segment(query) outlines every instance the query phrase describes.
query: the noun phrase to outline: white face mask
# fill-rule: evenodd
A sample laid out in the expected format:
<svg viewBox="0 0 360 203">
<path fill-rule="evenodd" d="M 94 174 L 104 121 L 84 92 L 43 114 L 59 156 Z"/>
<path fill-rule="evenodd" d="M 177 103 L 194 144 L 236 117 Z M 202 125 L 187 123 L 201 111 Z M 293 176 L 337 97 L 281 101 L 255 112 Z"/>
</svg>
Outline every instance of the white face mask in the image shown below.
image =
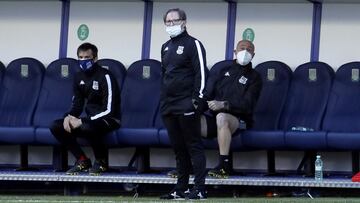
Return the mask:
<svg viewBox="0 0 360 203">
<path fill-rule="evenodd" d="M 166 26 L 166 31 L 169 35 L 171 37 L 175 37 L 182 33 L 181 23 L 180 25 Z"/>
<path fill-rule="evenodd" d="M 243 51 L 238 52 L 236 56 L 237 60 L 237 61 L 239 64 L 244 66 L 250 63 L 252 59 L 252 55 L 246 50 L 241 50 Z"/>
</svg>

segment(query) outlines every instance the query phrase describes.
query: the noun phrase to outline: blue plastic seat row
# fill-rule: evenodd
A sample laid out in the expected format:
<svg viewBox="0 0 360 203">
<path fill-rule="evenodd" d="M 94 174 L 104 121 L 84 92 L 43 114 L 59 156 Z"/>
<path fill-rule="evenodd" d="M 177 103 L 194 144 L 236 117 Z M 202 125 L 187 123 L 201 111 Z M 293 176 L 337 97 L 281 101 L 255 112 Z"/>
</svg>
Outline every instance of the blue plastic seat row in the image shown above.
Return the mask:
<svg viewBox="0 0 360 203">
<path fill-rule="evenodd" d="M 232 151 L 255 149 L 272 151 L 273 150 L 300 150 L 304 151 L 335 150 L 358 151 L 360 147 L 360 106 L 358 101 L 360 100 L 360 83 L 359 76 L 360 62 L 353 62 L 342 65 L 336 72 L 328 65 L 322 62 L 313 62 L 303 64 L 296 68 L 293 74 L 288 66 L 280 62 L 274 61 L 270 61 L 258 65 L 255 69 L 261 74 L 263 81 L 263 88 L 255 112 L 255 124 L 253 129 L 243 132 L 242 135 L 235 137 L 232 142 Z M 354 155 L 353 151 L 353 174 L 359 170 L 358 161 L 358 153 Z M 275 161 L 268 160 L 269 168 L 269 173 L 274 172 L 275 168 Z M 274 153 L 268 153 L 268 159 L 274 159 Z"/>
<path fill-rule="evenodd" d="M 298 149 L 302 150 L 309 149 L 327 149 L 326 134 L 321 131 L 321 126 L 334 75 L 333 69 L 327 64 L 320 62 L 313 62 L 300 65 L 293 73 L 287 65 L 281 62 L 275 61 L 269 61 L 257 65 L 255 68 L 261 75 L 263 82 L 263 88 L 254 113 L 254 127 L 250 130 L 240 133 L 243 135 L 234 137 L 231 148 L 233 151 L 258 149 L 263 150 L 277 150 Z M 210 72 L 208 86 L 213 85 L 212 76 L 218 74 L 221 69 L 233 61 L 225 60 L 214 65 Z M 165 146 L 170 145 L 166 130 L 160 130 L 160 143 Z M 292 131 L 292 127 L 305 127 L 313 130 L 310 135 L 305 137 L 303 131 Z M 206 147 L 212 149 L 218 148 L 216 139 L 212 140 L 204 140 Z"/>
<path fill-rule="evenodd" d="M 284 89 L 287 84 L 290 89 L 281 93 L 286 98 L 285 102 L 276 104 L 275 101 L 279 99 L 279 95 L 270 91 L 263 92 L 257 107 L 262 109 L 277 108 L 283 110 L 276 112 L 265 121 L 258 123 L 263 115 L 256 113 L 255 122 L 255 129 L 244 133 L 241 137 L 244 145 L 250 147 L 262 149 L 300 149 L 298 150 L 314 149 L 318 150 L 327 148 L 326 141 L 326 133 L 322 132 L 322 122 L 331 88 L 334 76 L 334 70 L 328 65 L 321 62 L 312 62 L 306 63 L 297 67 L 291 77 L 284 83 Z M 265 89 L 269 84 L 269 72 L 264 76 L 263 71 L 259 71 L 263 77 Z M 270 129 L 261 123 L 273 123 L 274 128 Z M 281 118 L 277 121 L 271 119 L 276 117 Z M 274 69 L 276 78 L 278 70 Z M 263 94 L 269 94 L 265 99 Z M 310 131 L 300 131 L 307 128 Z M 275 67 L 273 63 L 273 66 L 268 66 L 268 68 Z"/>
<path fill-rule="evenodd" d="M 244 147 L 263 149 L 289 150 L 358 150 L 360 146 L 358 141 L 360 134 L 360 106 L 358 102 L 360 99 L 360 83 L 359 76 L 360 62 L 353 62 L 342 65 L 335 73 L 329 65 L 321 62 L 314 62 L 310 63 L 306 63 L 296 68 L 293 74 L 286 74 L 292 76 L 287 80 L 282 80 L 284 89 L 288 85 L 290 90 L 282 92 L 271 87 L 270 91 L 270 82 L 267 77 L 273 74 L 264 74 L 263 67 L 264 63 L 255 68 L 262 74 L 264 82 L 264 88 L 258 103 L 257 109 L 255 113 L 255 125 L 253 130 L 246 131 L 239 139 L 242 140 Z M 258 109 L 273 109 L 282 108 L 282 112 L 274 111 L 271 116 L 266 119 L 266 114 Z M 271 64 L 267 64 L 268 70 L 277 66 L 275 63 L 279 63 L 278 67 L 283 66 L 278 62 L 265 62 Z M 283 72 L 289 72 L 288 67 L 276 70 L 278 76 Z M 272 128 L 264 125 L 271 123 L 275 124 Z M 279 100 L 282 98 L 286 98 L 285 102 Z M 289 79 L 291 84 L 287 84 Z"/>
<path fill-rule="evenodd" d="M 0 92 L 0 111 L 2 116 L 0 118 L 0 141 L 2 144 L 57 145 L 58 143 L 51 134 L 48 128 L 53 120 L 61 117 L 70 107 L 72 95 L 72 86 L 74 74 L 79 70 L 77 60 L 69 58 L 56 60 L 50 64 L 46 69 L 38 60 L 31 58 L 21 58 L 11 62 L 6 69 L 1 63 L 0 70 L 1 87 Z M 160 81 L 160 62 L 153 60 L 144 60 L 138 61 L 132 64 L 127 71 L 123 65 L 119 62 L 111 59 L 101 59 L 98 63 L 105 68 L 109 68 L 118 80 L 119 87 L 121 87 L 122 101 L 122 128 L 117 132 L 111 133 L 107 138 L 107 142 L 109 146 L 128 145 L 154 145 L 158 143 L 157 129 L 153 128 L 154 119 L 157 111 L 159 101 Z"/>
<path fill-rule="evenodd" d="M 159 101 L 160 78 L 160 62 L 153 60 L 144 60 L 138 61 L 132 64 L 127 71 L 123 65 L 117 61 L 109 59 L 102 59 L 97 62 L 105 68 L 107 68 L 115 75 L 118 80 L 118 84 L 121 90 L 122 128 L 108 135 L 106 139 L 107 145 L 111 147 L 122 146 L 155 145 L 158 143 L 157 129 L 153 129 L 153 122 Z M 52 120 L 61 117 L 68 108 L 71 101 L 72 93 L 72 78 L 74 74 L 78 69 L 77 61 L 73 59 L 61 59 L 50 64 L 48 68 L 57 70 L 52 74 L 53 78 L 45 77 L 43 86 L 48 88 L 55 89 L 62 85 L 63 91 L 54 92 L 50 97 L 49 94 L 44 95 L 42 90 L 40 94 L 39 107 L 35 113 L 35 118 L 39 118 L 39 122 L 35 119 L 34 124 L 37 128 L 36 132 L 40 130 L 45 133 L 35 133 L 35 144 L 58 144 L 47 128 Z M 63 71 L 60 67 L 66 65 L 72 69 L 71 78 L 64 79 L 61 75 Z M 49 110 L 45 108 L 56 108 L 56 111 L 49 115 Z M 48 84 L 55 80 L 60 81 L 64 84 Z M 85 145 L 88 144 L 83 140 L 80 141 Z M 65 100 L 58 101 L 62 96 Z M 51 72 L 50 69 L 47 73 Z"/>
<path fill-rule="evenodd" d="M 320 62 L 312 62 L 303 64 L 296 68 L 294 72 L 284 63 L 276 61 L 269 61 L 258 65 L 255 69 L 261 74 L 263 81 L 263 88 L 254 114 L 255 122 L 253 129 L 243 132 L 241 136 L 236 136 L 232 142 L 232 151 L 257 149 L 266 150 L 357 150 L 360 146 L 360 126 L 360 105 L 356 105 L 360 99 L 359 68 L 360 62 L 348 63 L 339 68 L 336 72 L 327 64 Z M 79 70 L 77 60 L 68 58 L 56 60 L 46 68 L 37 60 L 32 58 L 20 58 L 10 63 L 6 69 L 0 63 L 0 109 L 1 113 L 0 122 L 0 143 L 5 144 L 34 145 L 59 145 L 47 128 L 52 121 L 62 116 L 68 109 L 71 102 L 73 76 Z M 108 135 L 106 141 L 109 147 L 169 147 L 170 143 L 166 131 L 163 127 L 158 110 L 159 102 L 161 65 L 159 61 L 150 59 L 134 62 L 127 70 L 120 62 L 110 59 L 101 59 L 98 64 L 109 69 L 116 77 L 121 90 L 122 128 Z M 221 68 L 232 62 L 227 60 L 215 64 L 211 70 L 208 85 L 212 85 L 211 76 L 218 73 Z M 207 148 L 216 149 L 218 144 L 215 140 L 204 140 Z"/>
</svg>

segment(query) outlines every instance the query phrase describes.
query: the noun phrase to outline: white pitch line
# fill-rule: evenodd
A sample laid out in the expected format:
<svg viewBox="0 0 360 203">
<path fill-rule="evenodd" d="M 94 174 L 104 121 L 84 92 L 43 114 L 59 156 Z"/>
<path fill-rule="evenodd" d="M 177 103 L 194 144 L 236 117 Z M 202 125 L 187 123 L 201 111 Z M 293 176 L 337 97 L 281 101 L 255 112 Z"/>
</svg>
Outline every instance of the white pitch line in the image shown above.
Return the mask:
<svg viewBox="0 0 360 203">
<path fill-rule="evenodd" d="M 1 202 L 5 201 L 6 202 L 15 202 L 13 203 L 21 202 L 30 203 L 28 202 L 41 203 L 59 203 L 63 202 L 72 203 L 84 203 L 82 202 L 89 203 L 111 203 L 120 202 L 118 201 L 105 201 L 85 200 L 35 200 L 37 199 L 31 200 L 10 200 L 0 199 Z"/>
</svg>

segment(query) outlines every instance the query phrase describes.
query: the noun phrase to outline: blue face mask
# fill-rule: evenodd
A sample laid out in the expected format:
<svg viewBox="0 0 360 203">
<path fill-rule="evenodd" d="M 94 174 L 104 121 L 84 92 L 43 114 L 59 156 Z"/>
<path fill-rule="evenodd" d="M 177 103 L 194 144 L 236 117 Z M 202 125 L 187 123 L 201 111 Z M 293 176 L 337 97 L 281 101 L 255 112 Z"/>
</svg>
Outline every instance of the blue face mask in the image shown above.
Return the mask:
<svg viewBox="0 0 360 203">
<path fill-rule="evenodd" d="M 80 67 L 83 71 L 87 71 L 87 70 L 91 69 L 92 65 L 93 67 L 94 61 L 93 59 L 85 59 L 83 60 L 78 60 Z"/>
</svg>

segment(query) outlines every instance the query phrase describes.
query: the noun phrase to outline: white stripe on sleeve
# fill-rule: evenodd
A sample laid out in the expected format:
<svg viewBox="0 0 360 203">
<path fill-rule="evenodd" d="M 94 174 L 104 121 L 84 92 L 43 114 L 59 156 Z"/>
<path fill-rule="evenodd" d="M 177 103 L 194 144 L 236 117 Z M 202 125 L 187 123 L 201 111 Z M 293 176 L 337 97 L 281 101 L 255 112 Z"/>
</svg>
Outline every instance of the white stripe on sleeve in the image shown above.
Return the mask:
<svg viewBox="0 0 360 203">
<path fill-rule="evenodd" d="M 201 75 L 201 84 L 199 92 L 199 97 L 202 98 L 203 98 L 203 93 L 205 86 L 205 78 L 204 61 L 202 52 L 199 41 L 197 40 L 195 40 L 195 43 L 197 48 L 200 65 Z"/>
<path fill-rule="evenodd" d="M 106 115 L 110 113 L 111 112 L 112 96 L 112 87 L 110 78 L 108 74 L 105 75 L 105 76 L 107 84 L 108 90 L 107 107 L 105 111 L 97 114 L 91 117 L 91 120 L 94 120 L 98 118 Z"/>
</svg>

